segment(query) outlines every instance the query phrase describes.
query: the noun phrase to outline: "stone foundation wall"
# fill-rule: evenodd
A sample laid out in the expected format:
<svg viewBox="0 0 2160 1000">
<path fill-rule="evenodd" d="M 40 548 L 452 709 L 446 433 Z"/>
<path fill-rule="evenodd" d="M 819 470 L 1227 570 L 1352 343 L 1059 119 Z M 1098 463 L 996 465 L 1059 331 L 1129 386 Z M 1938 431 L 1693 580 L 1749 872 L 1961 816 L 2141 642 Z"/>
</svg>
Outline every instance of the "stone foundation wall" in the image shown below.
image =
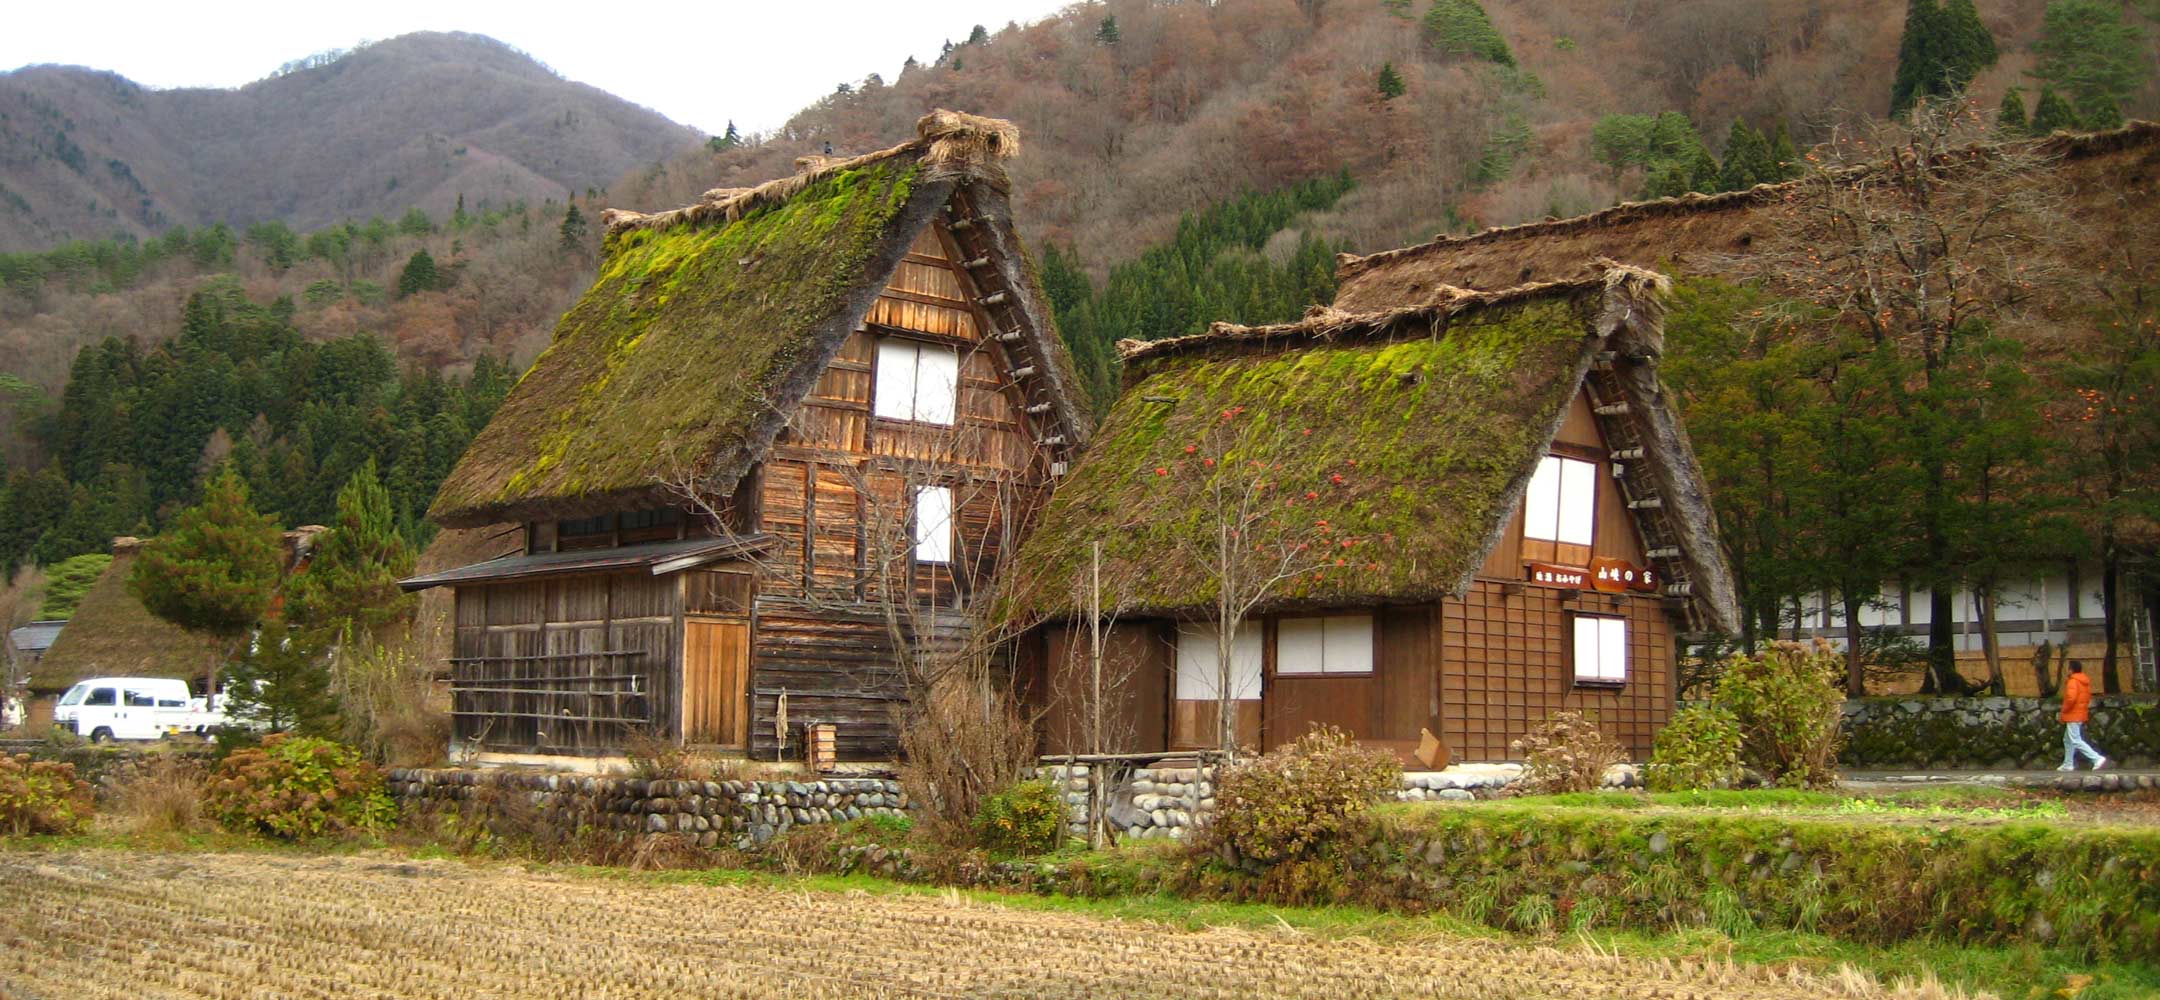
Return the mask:
<svg viewBox="0 0 2160 1000">
<path fill-rule="evenodd" d="M 1853 769 L 1913 768 L 1918 769 L 2051 769 L 2062 763 L 2063 724 L 2058 720 L 2060 701 L 2029 698 L 1873 698 L 1847 701 L 1843 707 L 1846 741 L 1840 763 Z M 2138 768 L 2160 763 L 2160 701 L 2150 697 L 2110 696 L 2094 698 L 2084 738 L 2117 765 Z"/>
<path fill-rule="evenodd" d="M 759 844 L 797 825 L 848 821 L 866 816 L 906 814 L 909 799 L 896 780 L 873 778 L 826 778 L 804 781 L 696 781 L 458 769 L 391 769 L 387 787 L 403 809 L 419 811 L 446 810 L 499 818 L 527 810 L 568 829 L 584 825 L 635 833 L 673 832 L 694 835 L 700 846 Z"/>
</svg>

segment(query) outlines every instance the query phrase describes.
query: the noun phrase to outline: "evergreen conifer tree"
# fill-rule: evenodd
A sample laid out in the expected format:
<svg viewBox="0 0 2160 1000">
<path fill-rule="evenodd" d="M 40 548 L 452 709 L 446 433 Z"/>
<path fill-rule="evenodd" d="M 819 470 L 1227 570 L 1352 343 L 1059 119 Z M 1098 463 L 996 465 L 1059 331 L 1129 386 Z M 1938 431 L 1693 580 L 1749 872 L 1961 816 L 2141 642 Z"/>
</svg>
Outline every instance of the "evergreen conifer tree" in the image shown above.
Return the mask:
<svg viewBox="0 0 2160 1000">
<path fill-rule="evenodd" d="M 401 299 L 422 292 L 436 290 L 440 283 L 440 276 L 431 255 L 424 248 L 415 251 L 401 270 L 396 287 L 397 297 Z"/>
<path fill-rule="evenodd" d="M 972 45 L 979 45 L 986 44 L 989 40 L 989 35 L 984 25 L 978 24 L 972 28 L 965 44 Z"/>
<path fill-rule="evenodd" d="M 1892 115 L 1904 115 L 1918 100 L 1962 91 L 1979 71 L 1993 64 L 1998 56 L 1996 43 L 1970 0 L 1910 0 L 1900 47 L 1891 100 Z"/>
<path fill-rule="evenodd" d="M 2078 113 L 2069 102 L 2052 86 L 2044 86 L 2038 99 L 2030 127 L 2034 134 L 2044 136 L 2059 130 L 2076 130 L 2080 125 Z"/>
<path fill-rule="evenodd" d="M 339 736 L 338 708 L 330 674 L 316 646 L 291 631 L 280 617 L 273 616 L 254 638 L 248 653 L 236 662 L 228 673 L 226 713 L 231 720 L 261 732 L 326 737 Z"/>
<path fill-rule="evenodd" d="M 398 588 L 397 581 L 411 572 L 415 554 L 399 531 L 391 499 L 371 457 L 338 493 L 333 526 L 316 539 L 315 550 L 306 570 L 294 580 L 287 597 L 287 617 L 316 647 L 328 647 L 366 640 L 410 614 L 415 599 Z"/>
<path fill-rule="evenodd" d="M 2019 138 L 2030 134 L 2031 128 L 2022 91 L 2015 86 L 2006 89 L 1998 109 L 1996 129 L 1999 134 L 2007 138 Z"/>
<path fill-rule="evenodd" d="M 1406 93 L 1406 86 L 1404 80 L 1390 61 L 1383 64 L 1377 79 L 1377 88 L 1383 100 L 1391 100 Z"/>
<path fill-rule="evenodd" d="M 1769 151 L 1770 163 L 1775 173 L 1766 179 L 1772 181 L 1790 180 L 1801 176 L 1805 171 L 1805 165 L 1793 141 L 1786 123 L 1782 120 L 1777 123 Z"/>
<path fill-rule="evenodd" d="M 1121 39 L 1115 15 L 1107 15 L 1099 24 L 1095 39 L 1099 44 L 1114 45 Z"/>
<path fill-rule="evenodd" d="M 567 253 L 582 253 L 588 230 L 587 223 L 573 196 L 569 201 L 563 221 L 559 228 L 560 248 Z"/>
<path fill-rule="evenodd" d="M 266 612 L 282 576 L 284 556 L 280 531 L 270 518 L 256 512 L 236 471 L 228 465 L 205 485 L 202 502 L 181 512 L 169 529 L 145 543 L 128 580 L 130 590 L 151 613 L 182 628 L 232 642 L 246 636 Z M 214 685 L 216 663 L 209 665 Z"/>
<path fill-rule="evenodd" d="M 2046 8 L 2040 37 L 2032 46 L 2038 58 L 2032 75 L 2062 91 L 2079 114 L 2079 122 L 2054 127 L 2108 127 L 2121 121 L 2121 106 L 2144 84 L 2147 73 L 2137 29 L 2123 19 L 2122 5 L 2111 0 L 2052 0 Z"/>
<path fill-rule="evenodd" d="M 1719 189 L 1725 191 L 1742 190 L 1764 181 L 1763 171 L 1770 155 L 1761 133 L 1747 126 L 1745 122 L 1736 118 L 1731 125 L 1719 177 Z"/>
</svg>

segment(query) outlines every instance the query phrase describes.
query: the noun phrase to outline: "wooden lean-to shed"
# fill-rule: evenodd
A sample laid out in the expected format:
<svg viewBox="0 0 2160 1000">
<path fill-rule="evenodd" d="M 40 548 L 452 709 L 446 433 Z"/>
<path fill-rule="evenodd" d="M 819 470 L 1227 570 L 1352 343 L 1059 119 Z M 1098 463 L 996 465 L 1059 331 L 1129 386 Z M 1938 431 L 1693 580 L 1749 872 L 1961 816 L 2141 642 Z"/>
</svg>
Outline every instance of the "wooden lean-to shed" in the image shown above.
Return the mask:
<svg viewBox="0 0 2160 1000">
<path fill-rule="evenodd" d="M 1018 135 L 1009 123 L 939 110 L 921 120 L 915 140 L 853 159 L 808 158 L 801 173 L 754 188 L 711 191 L 698 205 L 653 215 L 611 211 L 597 279 L 440 489 L 430 517 L 449 527 L 509 524 L 523 537 L 519 553 L 406 581 L 407 588 L 454 587 L 452 686 L 456 740 L 484 752 L 607 755 L 643 739 L 737 748 L 768 759 L 813 723 L 835 724 L 842 758 L 883 759 L 894 755 L 896 714 L 911 693 L 903 650 L 967 632 L 974 604 L 1089 428 L 1076 381 L 1016 239 L 1001 161 L 1017 151 Z"/>
<path fill-rule="evenodd" d="M 1483 293 L 1440 287 L 1352 312 L 1323 309 L 1301 322 L 1255 328 L 1219 324 L 1203 335 L 1123 346 L 1125 388 L 1020 553 L 1004 610 L 1031 631 L 1018 652 L 1029 697 L 1045 718 L 1046 753 L 1085 752 L 1098 744 L 1090 704 L 1101 704 L 1106 752 L 1170 751 L 1219 745 L 1219 700 L 1233 700 L 1236 745 L 1271 748 L 1324 724 L 1422 761 L 1508 759 L 1510 743 L 1555 709 L 1585 708 L 1638 756 L 1673 709 L 1676 638 L 1731 626 L 1734 590 L 1699 470 L 1655 375 L 1665 279 L 1654 273 L 1604 261 L 1588 276 Z M 1243 572 L 1285 570 L 1234 632 L 1230 670 L 1221 669 L 1219 600 L 1232 549 L 1250 545 Z M 1094 599 L 1109 622 L 1098 683 L 1087 617 Z M 1236 516 L 1224 518 L 1223 497 L 1260 497 Z"/>
</svg>

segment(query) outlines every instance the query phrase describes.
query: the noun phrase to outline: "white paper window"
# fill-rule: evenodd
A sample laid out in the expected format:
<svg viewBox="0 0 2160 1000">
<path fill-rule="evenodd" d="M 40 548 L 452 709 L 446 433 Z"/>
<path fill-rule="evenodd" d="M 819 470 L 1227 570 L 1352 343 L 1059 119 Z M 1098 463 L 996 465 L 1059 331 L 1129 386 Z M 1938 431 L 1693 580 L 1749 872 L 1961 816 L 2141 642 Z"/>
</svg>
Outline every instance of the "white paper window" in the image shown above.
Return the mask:
<svg viewBox="0 0 2160 1000">
<path fill-rule="evenodd" d="M 1577 615 L 1574 620 L 1574 665 L 1576 682 L 1581 683 L 1624 683 L 1627 679 L 1627 638 L 1626 619 Z"/>
<path fill-rule="evenodd" d="M 1525 538 L 1579 545 L 1592 545 L 1598 467 L 1595 463 L 1549 455 L 1542 459 L 1529 485 L 1525 500 Z"/>
<path fill-rule="evenodd" d="M 951 348 L 898 338 L 884 338 L 879 341 L 873 404 L 874 416 L 884 418 L 950 425 L 956 417 L 959 362 L 957 351 Z"/>
<path fill-rule="evenodd" d="M 1188 624 L 1180 627 L 1177 648 L 1176 698 L 1180 700 L 1217 700 L 1217 692 L 1222 688 L 1217 643 L 1218 628 L 1205 624 Z M 1231 700 L 1254 700 L 1260 697 L 1263 654 L 1262 631 L 1259 622 L 1248 622 L 1240 627 L 1232 643 L 1230 682 Z"/>
<path fill-rule="evenodd" d="M 952 559 L 952 512 L 953 502 L 951 488 L 942 486 L 918 486 L 914 493 L 914 557 L 918 563 L 950 563 Z"/>
<path fill-rule="evenodd" d="M 1276 672 L 1280 675 L 1367 674 L 1373 672 L 1373 619 L 1367 615 L 1339 616 L 1283 619 L 1278 623 Z"/>
</svg>

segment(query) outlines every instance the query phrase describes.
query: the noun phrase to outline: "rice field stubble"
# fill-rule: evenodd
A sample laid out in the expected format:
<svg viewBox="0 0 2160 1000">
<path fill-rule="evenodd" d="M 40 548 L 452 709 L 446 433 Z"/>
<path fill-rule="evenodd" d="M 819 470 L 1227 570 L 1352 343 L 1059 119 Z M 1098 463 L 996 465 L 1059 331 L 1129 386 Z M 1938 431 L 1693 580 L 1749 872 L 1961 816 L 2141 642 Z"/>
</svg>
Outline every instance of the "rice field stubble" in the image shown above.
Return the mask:
<svg viewBox="0 0 2160 1000">
<path fill-rule="evenodd" d="M 88 997 L 197 998 L 336 997 L 394 998 L 923 997 L 1461 998 L 1612 997 L 1692 1000 L 1949 996 L 1932 984 L 1891 990 L 1853 972 L 1826 975 L 1715 963 L 1635 959 L 1576 947 L 1544 948 L 1453 936 L 1386 942 L 1299 932 L 1218 928 L 1195 932 L 1079 914 L 1024 911 L 960 896 L 794 890 L 766 885 L 663 885 L 442 861 L 282 855 L 150 854 L 80 851 L 0 854 L 0 996 L 30 1000 Z"/>
</svg>

